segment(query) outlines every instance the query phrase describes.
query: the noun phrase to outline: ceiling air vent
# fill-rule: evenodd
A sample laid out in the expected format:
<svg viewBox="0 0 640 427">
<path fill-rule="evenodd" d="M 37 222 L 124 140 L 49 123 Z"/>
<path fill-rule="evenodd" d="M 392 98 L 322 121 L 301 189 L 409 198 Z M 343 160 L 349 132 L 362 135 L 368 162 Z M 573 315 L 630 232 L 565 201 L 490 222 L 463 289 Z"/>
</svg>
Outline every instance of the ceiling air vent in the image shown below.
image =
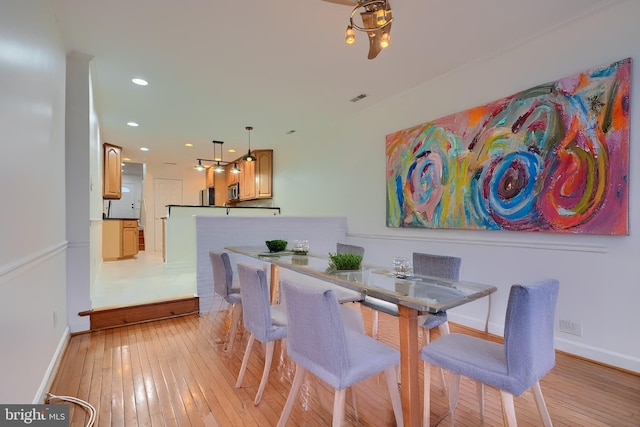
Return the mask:
<svg viewBox="0 0 640 427">
<path fill-rule="evenodd" d="M 361 94 L 355 97 L 350 100 L 352 102 L 357 102 L 363 99 L 368 96 L 365 94 Z"/>
</svg>

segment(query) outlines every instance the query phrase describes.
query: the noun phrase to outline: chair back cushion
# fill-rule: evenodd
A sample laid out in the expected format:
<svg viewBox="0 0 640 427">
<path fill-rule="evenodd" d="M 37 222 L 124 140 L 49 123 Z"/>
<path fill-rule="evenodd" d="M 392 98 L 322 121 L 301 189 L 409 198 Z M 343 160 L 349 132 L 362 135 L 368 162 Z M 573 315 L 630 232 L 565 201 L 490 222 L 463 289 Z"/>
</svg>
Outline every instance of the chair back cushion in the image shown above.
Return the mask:
<svg viewBox="0 0 640 427">
<path fill-rule="evenodd" d="M 233 273 L 228 254 L 224 252 L 209 252 L 211 262 L 213 270 L 214 292 L 227 300 L 228 294 L 228 289 L 231 287 L 233 279 Z"/>
<path fill-rule="evenodd" d="M 238 263 L 237 266 L 240 289 L 242 299 L 243 321 L 245 328 L 251 332 L 259 341 L 264 342 L 282 338 L 285 334 L 280 331 L 281 327 L 274 327 L 272 323 L 270 298 L 268 282 L 264 270 L 258 266 Z"/>
<path fill-rule="evenodd" d="M 508 375 L 519 380 L 527 388 L 545 375 L 555 365 L 554 334 L 554 320 L 556 304 L 559 290 L 559 282 L 553 279 L 549 279 L 529 285 L 515 285 L 511 287 L 505 321 L 504 342 Z"/>
<path fill-rule="evenodd" d="M 338 254 L 347 253 L 352 253 L 357 255 L 364 256 L 364 247 L 353 245 L 341 243 L 337 243 L 336 251 Z"/>
<path fill-rule="evenodd" d="M 348 350 L 344 328 L 338 301 L 333 290 L 323 290 L 299 287 L 286 281 L 282 281 L 283 298 L 287 313 L 288 323 L 287 346 L 289 355 L 295 362 L 304 366 L 316 375 L 325 380 L 334 377 L 341 377 L 347 374 L 349 367 Z"/>
<path fill-rule="evenodd" d="M 416 275 L 421 275 L 438 277 L 451 280 L 458 280 L 461 263 L 461 258 L 457 257 L 420 253 L 415 252 L 413 255 L 413 270 Z"/>
</svg>

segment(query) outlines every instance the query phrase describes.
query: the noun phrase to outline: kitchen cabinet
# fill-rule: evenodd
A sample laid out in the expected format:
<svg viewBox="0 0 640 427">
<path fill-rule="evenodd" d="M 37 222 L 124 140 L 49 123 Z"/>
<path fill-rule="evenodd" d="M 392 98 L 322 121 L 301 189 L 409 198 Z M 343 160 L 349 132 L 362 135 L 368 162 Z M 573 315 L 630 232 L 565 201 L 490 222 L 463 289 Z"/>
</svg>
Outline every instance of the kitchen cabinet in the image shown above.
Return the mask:
<svg viewBox="0 0 640 427">
<path fill-rule="evenodd" d="M 255 175 L 255 171 L 256 161 L 244 161 L 242 162 L 240 178 L 241 179 L 240 186 L 240 200 L 250 200 L 254 199 L 256 195 Z"/>
<path fill-rule="evenodd" d="M 215 183 L 215 174 L 214 167 L 211 166 L 206 168 L 206 188 L 209 188 L 214 187 Z"/>
<path fill-rule="evenodd" d="M 240 201 L 268 198 L 272 198 L 272 174 L 273 150 L 256 150 L 251 152 L 257 159 L 251 162 L 242 161 L 240 177 Z"/>
<path fill-rule="evenodd" d="M 121 166 L 122 160 L 122 147 L 106 143 L 103 143 L 103 199 L 121 199 L 122 189 L 122 170 Z"/>
<path fill-rule="evenodd" d="M 102 256 L 104 261 L 112 261 L 131 258 L 138 254 L 139 247 L 138 226 L 138 221 L 134 219 L 105 219 L 103 222 L 102 245 Z"/>
<path fill-rule="evenodd" d="M 232 172 L 232 167 L 233 169 L 234 163 L 234 162 L 227 164 L 225 167 L 226 185 L 228 186 L 239 182 L 240 177 L 240 173 L 236 173 Z M 239 164 L 241 160 L 239 160 L 235 162 L 235 163 Z"/>
<path fill-rule="evenodd" d="M 248 162 L 239 158 L 225 166 L 226 186 L 239 183 L 239 200 L 243 201 L 269 198 L 273 197 L 272 187 L 273 175 L 273 150 L 268 149 L 262 150 L 255 150 L 251 153 L 256 157 L 256 161 Z M 241 171 L 237 175 L 230 171 L 236 163 Z M 223 196 L 226 198 L 226 187 Z M 231 201 L 224 199 L 228 203 Z"/>
<path fill-rule="evenodd" d="M 259 199 L 266 198 L 272 198 L 273 196 L 272 188 L 273 172 L 273 150 L 259 150 L 254 153 L 257 159 L 255 163 L 255 197 Z"/>
</svg>

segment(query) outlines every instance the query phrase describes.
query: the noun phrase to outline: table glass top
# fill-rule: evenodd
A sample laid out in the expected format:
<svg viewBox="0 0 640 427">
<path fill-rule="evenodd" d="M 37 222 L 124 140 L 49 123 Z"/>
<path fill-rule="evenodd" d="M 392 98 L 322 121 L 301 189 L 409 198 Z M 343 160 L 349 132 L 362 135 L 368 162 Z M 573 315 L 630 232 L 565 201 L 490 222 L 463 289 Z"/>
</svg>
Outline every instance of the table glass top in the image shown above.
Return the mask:
<svg viewBox="0 0 640 427">
<path fill-rule="evenodd" d="M 264 247 L 246 247 L 226 247 L 225 249 L 278 265 L 278 266 L 327 281 L 347 288 L 361 292 L 363 297 L 368 296 L 419 310 L 433 313 L 446 310 L 485 296 L 495 291 L 497 287 L 464 281 L 455 281 L 429 276 L 414 276 L 404 279 L 396 278 L 391 269 L 363 264 L 362 270 L 353 271 L 340 271 L 330 268 L 328 256 L 310 253 L 306 255 L 299 255 L 286 251 L 275 253 L 266 252 Z"/>
</svg>

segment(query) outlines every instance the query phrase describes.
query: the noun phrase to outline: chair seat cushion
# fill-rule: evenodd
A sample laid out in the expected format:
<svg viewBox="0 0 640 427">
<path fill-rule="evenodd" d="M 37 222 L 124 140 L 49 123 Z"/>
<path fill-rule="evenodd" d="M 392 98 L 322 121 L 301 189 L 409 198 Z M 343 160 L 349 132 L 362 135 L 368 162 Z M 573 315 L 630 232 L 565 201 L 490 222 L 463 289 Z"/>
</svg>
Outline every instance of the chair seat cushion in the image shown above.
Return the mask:
<svg viewBox="0 0 640 427">
<path fill-rule="evenodd" d="M 448 317 L 446 312 L 437 312 L 439 313 L 432 314 L 422 315 L 418 317 L 419 324 L 425 329 L 430 330 L 435 328 L 443 324 L 448 321 Z"/>
<path fill-rule="evenodd" d="M 504 345 L 462 334 L 451 334 L 440 338 L 423 347 L 420 355 L 423 360 L 448 370 L 509 392 L 516 396 L 521 394 L 529 387 L 508 375 Z"/>
<path fill-rule="evenodd" d="M 339 390 L 353 385 L 369 377 L 390 367 L 399 365 L 400 361 L 400 355 L 399 351 L 387 345 L 368 336 L 352 330 L 348 328 L 344 328 L 348 346 L 349 364 L 348 372 L 341 377 L 329 372 L 322 366 L 303 357 L 304 361 L 301 363 L 314 374 L 334 388 Z M 299 363 L 299 355 L 290 354 L 292 358 Z"/>
<path fill-rule="evenodd" d="M 272 324 L 275 326 L 287 326 L 287 315 L 285 307 L 283 304 L 277 304 L 275 305 L 271 305 L 271 314 Z"/>
<path fill-rule="evenodd" d="M 239 293 L 229 293 L 225 299 L 229 304 L 241 304 L 241 294 Z"/>
<path fill-rule="evenodd" d="M 398 307 L 396 304 L 389 302 L 373 297 L 369 296 L 365 296 L 364 300 L 359 302 L 363 305 L 385 313 L 397 317 L 399 316 L 398 311 Z"/>
</svg>

